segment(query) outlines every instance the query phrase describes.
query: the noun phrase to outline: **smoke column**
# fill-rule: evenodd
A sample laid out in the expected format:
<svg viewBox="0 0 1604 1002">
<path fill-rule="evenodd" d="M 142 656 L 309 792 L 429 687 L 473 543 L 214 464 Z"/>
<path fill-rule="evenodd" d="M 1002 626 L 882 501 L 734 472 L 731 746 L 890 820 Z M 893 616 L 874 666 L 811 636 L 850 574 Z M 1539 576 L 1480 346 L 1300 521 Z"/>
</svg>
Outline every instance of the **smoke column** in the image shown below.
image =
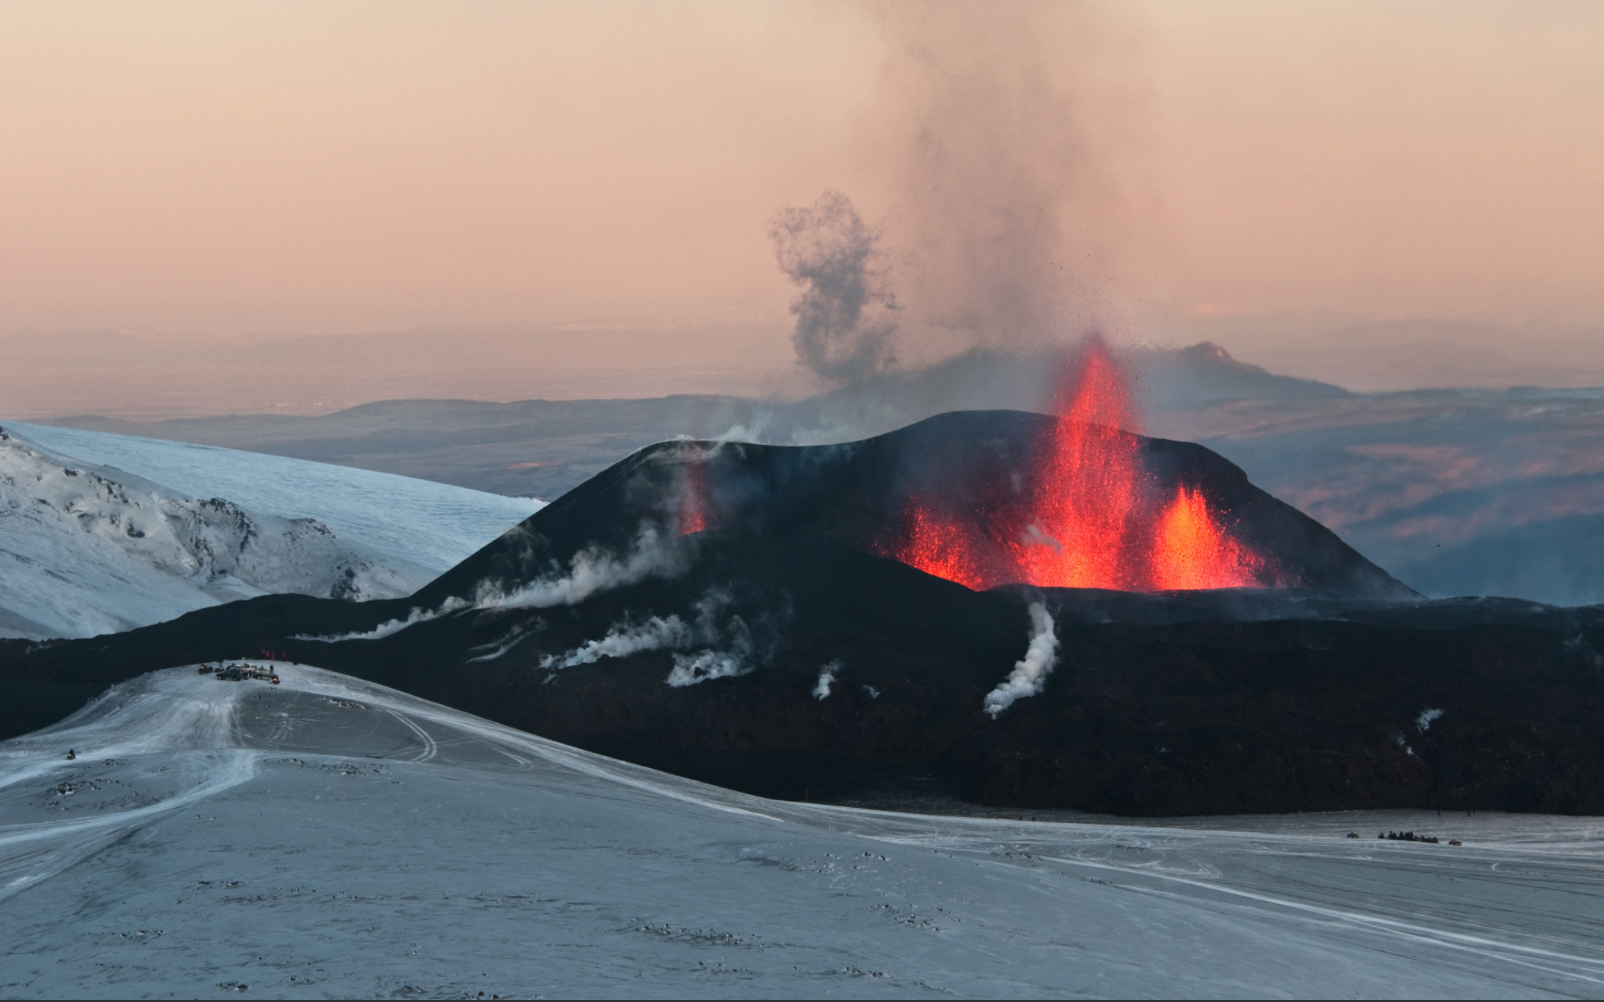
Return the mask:
<svg viewBox="0 0 1604 1002">
<path fill-rule="evenodd" d="M 1030 349 L 1076 337 L 1092 327 L 1120 327 L 1128 295 L 1122 262 L 1152 242 L 1143 222 L 1157 200 L 1146 196 L 1143 179 L 1145 102 L 1137 18 L 1116 5 L 1024 0 L 1005 4 L 928 0 L 866 7 L 880 29 L 884 47 L 878 99 L 862 124 L 863 158 L 879 172 L 855 190 L 883 230 L 864 228 L 845 196 L 831 192 L 810 210 L 785 209 L 772 227 L 786 272 L 808 290 L 796 305 L 798 358 L 822 375 L 851 380 L 890 364 L 890 324 L 858 314 L 859 304 L 890 301 L 885 284 L 893 266 L 898 293 L 898 362 L 922 366 L 975 347 Z M 829 253 L 787 251 L 796 232 L 820 234 Z"/>
<path fill-rule="evenodd" d="M 825 379 L 856 382 L 887 368 L 894 360 L 892 341 L 897 329 L 894 313 L 897 307 L 880 266 L 877 231 L 865 225 L 850 200 L 839 191 L 827 191 L 810 207 L 781 209 L 770 222 L 768 231 L 781 269 L 803 290 L 790 307 L 797 319 L 792 341 L 799 361 Z"/>
</svg>

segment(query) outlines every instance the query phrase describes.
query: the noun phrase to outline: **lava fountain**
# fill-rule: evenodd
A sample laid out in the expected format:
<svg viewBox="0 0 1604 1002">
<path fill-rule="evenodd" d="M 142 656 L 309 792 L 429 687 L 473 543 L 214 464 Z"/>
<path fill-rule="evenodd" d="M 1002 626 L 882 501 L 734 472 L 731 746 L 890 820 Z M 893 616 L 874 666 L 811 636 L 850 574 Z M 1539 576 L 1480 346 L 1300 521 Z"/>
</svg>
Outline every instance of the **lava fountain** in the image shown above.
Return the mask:
<svg viewBox="0 0 1604 1002">
<path fill-rule="evenodd" d="M 1154 591 L 1266 586 L 1278 583 L 1267 562 L 1234 537 L 1200 485 L 1181 484 L 1169 495 L 1143 466 L 1137 420 L 1125 380 L 1101 341 L 1092 341 L 1077 364 L 1068 364 L 1057 400 L 1058 419 L 1031 466 L 1005 484 L 982 484 L 971 506 L 957 511 L 915 496 L 906 506 L 900 538 L 876 549 L 924 571 L 979 590 L 1008 583 L 1134 591 Z"/>
<path fill-rule="evenodd" d="M 688 535 L 704 531 L 709 528 L 707 513 L 707 474 L 705 466 L 706 456 L 696 456 L 688 459 L 682 467 L 679 493 L 678 529 L 679 535 Z"/>
</svg>

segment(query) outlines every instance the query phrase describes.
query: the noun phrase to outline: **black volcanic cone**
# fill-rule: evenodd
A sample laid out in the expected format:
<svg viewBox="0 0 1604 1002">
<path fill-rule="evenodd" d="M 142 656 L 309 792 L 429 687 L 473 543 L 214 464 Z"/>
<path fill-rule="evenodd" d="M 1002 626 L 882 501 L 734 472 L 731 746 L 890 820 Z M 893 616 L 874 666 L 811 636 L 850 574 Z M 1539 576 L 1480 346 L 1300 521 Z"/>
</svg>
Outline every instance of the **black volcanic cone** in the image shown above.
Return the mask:
<svg viewBox="0 0 1604 1002">
<path fill-rule="evenodd" d="M 899 531 L 911 498 L 937 498 L 951 512 L 971 512 L 984 508 L 1000 485 L 1017 484 L 1036 467 L 1057 423 L 1055 418 L 1012 410 L 946 413 L 868 440 L 838 445 L 791 447 L 681 441 L 644 448 L 569 493 L 425 588 L 417 599 L 437 603 L 451 596 L 468 597 L 487 585 L 506 593 L 562 569 L 583 549 L 623 553 L 635 546 L 643 525 L 675 533 L 689 496 L 709 528 L 764 538 L 803 536 L 831 539 L 859 551 L 881 553 Z M 1201 490 L 1217 508 L 1230 512 L 1233 533 L 1300 590 L 1352 598 L 1407 599 L 1416 594 L 1358 553 L 1322 525 L 1250 483 L 1242 470 L 1214 452 L 1195 444 L 1133 435 L 1150 488 L 1167 497 L 1181 484 Z"/>
<path fill-rule="evenodd" d="M 1252 544 L 1295 569 L 1313 589 L 1142 594 L 1004 587 L 980 593 L 871 552 L 910 493 L 1007 473 L 1030 458 L 1051 420 L 1008 411 L 947 415 L 863 443 L 803 449 L 673 442 L 637 453 L 548 507 L 407 601 L 360 603 L 277 595 L 221 606 L 127 633 L 69 642 L 0 641 L 0 737 L 47 725 L 108 684 L 157 668 L 271 651 L 402 689 L 522 729 L 646 765 L 770 796 L 850 799 L 893 807 L 921 794 L 1022 808 L 1068 807 L 1141 816 L 1427 806 L 1593 813 L 1604 808 L 1604 609 L 1561 610 L 1514 602 L 1422 602 L 1311 520 L 1253 487 L 1237 468 L 1198 446 L 1147 439 L 1141 445 L 1155 475 L 1204 486 Z M 1060 658 L 1041 690 L 992 717 L 984 701 L 1027 652 L 1037 602 L 1052 619 Z M 693 476 L 709 530 L 675 536 Z"/>
</svg>

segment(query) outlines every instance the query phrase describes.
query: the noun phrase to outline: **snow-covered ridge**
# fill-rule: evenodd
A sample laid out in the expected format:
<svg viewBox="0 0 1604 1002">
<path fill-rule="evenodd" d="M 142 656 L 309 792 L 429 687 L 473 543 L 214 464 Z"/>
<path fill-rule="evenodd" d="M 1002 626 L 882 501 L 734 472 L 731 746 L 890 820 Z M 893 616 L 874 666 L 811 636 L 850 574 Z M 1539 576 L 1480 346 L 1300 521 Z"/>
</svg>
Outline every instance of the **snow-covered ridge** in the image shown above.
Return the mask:
<svg viewBox="0 0 1604 1002">
<path fill-rule="evenodd" d="M 251 511 L 288 518 L 314 517 L 347 541 L 367 546 L 376 553 L 397 555 L 440 574 L 545 505 L 531 498 L 505 496 L 405 476 L 269 454 L 142 437 L 4 421 L 5 428 L 42 449 L 84 463 L 113 467 L 190 497 L 228 499 Z"/>
<path fill-rule="evenodd" d="M 418 527 L 421 555 L 400 546 L 384 548 L 343 537 L 316 516 L 331 504 L 326 491 L 304 490 L 302 513 L 295 517 L 266 513 L 225 498 L 195 498 L 119 469 L 82 463 L 38 446 L 9 428 L 0 429 L 0 637 L 88 637 L 163 621 L 208 605 L 270 593 L 294 593 L 358 600 L 405 596 L 518 520 L 511 512 L 480 529 L 477 538 L 440 543 L 425 527 Z M 294 460 L 274 459 L 271 481 L 281 495 L 294 495 Z M 356 491 L 347 491 L 331 505 L 350 504 Z M 369 497 L 368 504 L 382 509 L 387 497 Z"/>
</svg>

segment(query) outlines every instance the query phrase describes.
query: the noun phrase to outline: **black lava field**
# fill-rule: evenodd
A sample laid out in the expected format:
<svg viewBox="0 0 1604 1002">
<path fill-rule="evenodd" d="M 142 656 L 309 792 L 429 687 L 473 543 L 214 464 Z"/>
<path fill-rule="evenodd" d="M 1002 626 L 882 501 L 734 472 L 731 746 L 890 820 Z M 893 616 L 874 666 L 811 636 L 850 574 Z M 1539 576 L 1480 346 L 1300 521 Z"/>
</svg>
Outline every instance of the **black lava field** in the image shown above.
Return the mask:
<svg viewBox="0 0 1604 1002">
<path fill-rule="evenodd" d="M 0 738 L 56 722 L 113 683 L 155 669 L 271 652 L 387 685 L 547 737 L 675 773 L 767 796 L 893 805 L 928 795 L 997 807 L 1062 808 L 1142 816 L 1422 807 L 1604 814 L 1604 607 L 1564 609 L 1502 599 L 1423 600 L 1310 519 L 1250 484 L 1240 470 L 1202 446 L 1142 438 L 1139 456 L 1157 491 L 1188 483 L 1230 512 L 1236 536 L 1283 572 L 1292 587 L 1147 594 L 1010 585 L 978 592 L 881 555 L 910 497 L 939 494 L 961 511 L 978 485 L 1007 483 L 1032 462 L 1054 419 L 1002 411 L 947 414 L 860 443 L 805 448 L 672 441 L 640 451 L 578 487 L 407 600 L 363 603 L 278 595 L 211 608 L 132 632 L 71 641 L 0 641 Z M 1060 657 L 1043 690 L 991 716 L 982 702 L 1026 654 L 1034 602 L 1052 613 Z"/>
</svg>

